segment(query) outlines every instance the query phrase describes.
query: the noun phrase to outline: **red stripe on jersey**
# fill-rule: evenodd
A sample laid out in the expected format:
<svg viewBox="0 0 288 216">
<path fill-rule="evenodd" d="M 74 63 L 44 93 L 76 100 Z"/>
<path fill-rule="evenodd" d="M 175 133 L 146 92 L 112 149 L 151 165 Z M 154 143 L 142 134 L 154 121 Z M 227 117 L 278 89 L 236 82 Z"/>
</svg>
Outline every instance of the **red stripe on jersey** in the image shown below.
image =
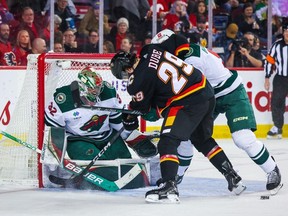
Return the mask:
<svg viewBox="0 0 288 216">
<path fill-rule="evenodd" d="M 176 116 L 179 110 L 183 108 L 185 106 L 174 106 L 176 107 L 172 107 L 169 112 L 168 115 L 169 117 Z"/>
<path fill-rule="evenodd" d="M 165 107 L 160 110 L 160 113 L 164 112 L 162 111 L 164 110 L 171 105 L 172 102 L 177 101 L 192 94 L 197 91 L 202 90 L 200 89 L 205 88 L 206 84 L 206 78 L 203 74 L 202 77 L 202 78 L 201 82 L 194 85 L 193 85 L 181 93 L 177 95 L 176 95 L 168 100 L 165 106 Z"/>
</svg>

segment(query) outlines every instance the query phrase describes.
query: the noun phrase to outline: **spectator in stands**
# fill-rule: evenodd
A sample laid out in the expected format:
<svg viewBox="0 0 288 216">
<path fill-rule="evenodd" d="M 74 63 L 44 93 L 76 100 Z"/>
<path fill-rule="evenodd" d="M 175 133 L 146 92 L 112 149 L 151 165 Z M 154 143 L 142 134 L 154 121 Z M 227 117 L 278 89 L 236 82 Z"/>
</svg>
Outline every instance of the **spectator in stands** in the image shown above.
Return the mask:
<svg viewBox="0 0 288 216">
<path fill-rule="evenodd" d="M 142 41 L 145 30 L 146 29 L 142 27 L 145 21 L 145 17 L 150 8 L 150 6 L 148 2 L 148 0 L 114 0 L 112 4 L 114 4 L 112 6 L 113 14 L 117 20 L 121 18 L 121 17 L 125 17 L 128 21 L 130 26 L 130 33 L 135 35 L 137 39 L 137 40 Z"/>
<path fill-rule="evenodd" d="M 133 51 L 133 43 L 132 39 L 128 36 L 124 38 L 123 38 L 121 42 L 120 48 L 121 49 L 117 51 L 116 49 L 116 53 L 117 52 L 121 50 L 126 52 L 127 53 L 132 53 Z"/>
<path fill-rule="evenodd" d="M 195 13 L 191 13 L 189 16 L 189 20 L 192 25 L 193 26 L 197 26 L 197 17 L 199 17 L 201 15 L 205 17 L 205 24 L 208 20 L 208 13 L 207 6 L 204 0 L 199 0 L 198 2 L 197 0 L 196 7 L 197 11 Z M 206 30 L 206 27 L 205 28 Z"/>
<path fill-rule="evenodd" d="M 252 3 L 246 3 L 243 7 L 243 11 L 242 15 L 241 15 L 236 18 L 235 17 L 235 22 L 236 22 L 239 28 L 239 31 L 243 34 L 247 32 L 251 32 L 257 35 L 258 35 L 262 32 L 260 32 L 260 27 L 255 15 L 253 12 L 253 7 Z"/>
<path fill-rule="evenodd" d="M 40 38 L 35 38 L 32 43 L 32 47 L 31 54 L 39 54 L 46 53 L 47 51 L 46 41 L 44 39 Z"/>
<path fill-rule="evenodd" d="M 56 34 L 57 35 L 60 30 L 59 29 L 60 24 L 61 26 L 62 20 L 59 16 L 55 14 L 54 17 L 54 38 Z M 43 31 L 43 39 L 45 39 L 47 45 L 48 44 L 50 43 L 50 24 L 49 20 L 47 26 Z"/>
<path fill-rule="evenodd" d="M 31 42 L 29 34 L 27 30 L 20 30 L 17 35 L 16 41 L 16 45 L 14 46 L 13 51 L 16 57 L 17 65 L 22 66 L 26 66 L 27 64 L 27 55 L 31 52 L 32 46 L 31 47 Z"/>
<path fill-rule="evenodd" d="M 10 31 L 9 25 L 4 23 L 1 23 L 0 26 L 0 65 L 9 66 L 13 66 L 17 65 L 16 58 L 15 54 L 12 51 L 12 47 L 9 41 L 9 37 Z"/>
<path fill-rule="evenodd" d="M 157 14 L 157 28 L 158 30 L 162 28 L 162 22 L 164 18 L 169 12 L 171 6 L 174 1 L 175 0 L 157 0 L 156 10 Z M 148 0 L 150 7 L 150 9 L 147 13 L 145 22 L 145 26 L 144 28 L 146 32 L 151 31 L 152 31 L 152 27 L 153 11 L 153 0 Z"/>
<path fill-rule="evenodd" d="M 75 33 L 77 30 L 75 24 L 76 20 L 76 16 L 71 12 L 71 10 L 68 5 L 68 0 L 57 0 L 56 2 L 55 0 L 54 13 L 57 15 L 62 19 L 62 22 L 59 28 L 62 32 L 66 31 L 68 29 L 72 29 Z"/>
<path fill-rule="evenodd" d="M 0 4 L 0 23 L 5 23 L 10 25 L 13 22 L 11 21 L 15 21 L 14 19 L 14 15 L 10 12 L 8 7 L 7 6 L 6 1 L 1 1 Z"/>
<path fill-rule="evenodd" d="M 43 35 L 42 33 L 44 28 L 43 24 L 40 22 L 43 20 L 36 20 L 34 16 L 34 12 L 32 8 L 28 7 L 24 7 L 22 13 L 21 17 L 21 21 L 19 24 L 14 30 L 15 31 L 11 32 L 11 38 L 15 40 L 13 41 L 11 41 L 14 45 L 15 43 L 16 36 L 20 30 L 24 30 L 28 31 L 31 41 L 38 37 L 42 37 Z"/>
<path fill-rule="evenodd" d="M 64 37 L 63 33 L 59 30 L 60 31 L 54 32 L 54 41 L 57 41 L 63 44 L 64 44 Z"/>
<path fill-rule="evenodd" d="M 157 20 L 158 20 L 162 21 L 169 11 L 170 8 L 172 4 L 175 0 L 157 0 L 157 7 L 156 5 L 157 13 Z M 147 19 L 152 19 L 153 13 L 153 0 L 148 0 L 149 6 L 150 4 L 150 9 L 147 13 Z"/>
<path fill-rule="evenodd" d="M 208 33 L 206 30 L 206 22 L 207 20 L 205 16 L 201 14 L 199 14 L 197 15 L 196 26 L 192 28 L 185 36 L 191 40 L 189 41 L 200 45 L 204 47 L 207 47 L 208 45 Z"/>
<path fill-rule="evenodd" d="M 9 5 L 10 10 L 14 15 L 16 20 L 21 20 L 22 10 L 23 8 L 28 7 L 32 8 L 33 12 L 34 10 L 34 15 L 36 20 L 39 20 L 44 17 L 43 16 L 42 11 L 45 5 L 46 1 L 44 0 L 13 0 L 15 1 L 8 0 L 7 2 Z"/>
<path fill-rule="evenodd" d="M 99 53 L 99 35 L 97 30 L 93 30 L 93 29 L 89 31 L 88 40 L 88 42 L 87 43 L 83 43 L 82 48 L 81 50 L 86 53 Z"/>
<path fill-rule="evenodd" d="M 80 35 L 86 36 L 84 37 L 88 36 L 90 30 L 94 30 L 95 29 L 99 31 L 99 17 L 100 9 L 99 11 L 100 4 L 99 0 L 95 0 L 97 1 L 93 2 L 92 7 L 88 9 L 88 11 L 84 16 L 80 23 L 79 27 L 78 28 L 78 32 Z M 104 14 L 103 21 L 104 21 L 103 25 L 104 35 L 108 35 L 110 33 L 110 29 L 111 29 L 108 22 L 108 16 Z"/>
<path fill-rule="evenodd" d="M 228 13 L 230 15 L 229 18 L 229 23 L 234 23 L 236 22 L 235 19 L 240 16 L 242 15 L 243 11 L 243 6 L 242 2 L 240 5 L 239 0 L 230 0 L 228 1 L 227 2 L 223 4 L 223 8 L 227 14 Z"/>
<path fill-rule="evenodd" d="M 230 23 L 226 29 L 226 30 L 221 33 L 217 36 L 213 45 L 214 47 L 218 47 L 223 48 L 223 52 L 217 54 L 219 54 L 225 64 L 230 54 L 231 49 L 233 41 L 238 38 L 238 39 L 242 37 L 242 34 L 238 31 L 238 27 L 237 24 L 233 23 Z"/>
<path fill-rule="evenodd" d="M 75 5 L 72 0 L 68 0 L 68 7 L 72 14 L 75 15 L 76 15 L 77 10 L 76 9 Z M 43 12 L 45 13 L 50 10 L 51 0 L 46 0 L 46 4 L 44 8 L 44 11 Z"/>
<path fill-rule="evenodd" d="M 178 31 L 179 27 L 179 25 L 183 32 L 184 31 L 191 29 L 192 25 L 189 20 L 189 19 L 186 8 L 187 6 L 187 2 L 186 4 L 185 0 L 175 0 L 175 2 L 173 3 L 169 12 L 165 17 L 163 21 L 162 28 L 162 29 L 166 29 L 167 28 L 173 31 Z"/>
<path fill-rule="evenodd" d="M 243 37 L 241 41 L 237 41 L 237 43 L 234 43 L 231 49 L 230 55 L 226 63 L 227 68 L 228 67 L 262 67 L 263 65 L 262 59 L 262 55 L 258 52 L 251 48 L 255 45 L 255 36 L 252 32 L 248 32 L 243 35 Z"/>
<path fill-rule="evenodd" d="M 253 44 L 252 49 L 256 50 L 255 51 L 260 53 L 262 57 L 262 65 L 264 65 L 264 62 L 266 58 L 266 55 L 263 53 L 262 48 L 260 41 L 260 38 L 258 36 L 254 35 L 255 37 L 254 43 Z"/>
<path fill-rule="evenodd" d="M 63 33 L 64 47 L 65 52 L 76 53 L 82 52 L 81 51 L 81 50 L 78 46 L 77 40 L 76 39 L 76 35 L 75 35 L 73 30 L 69 29 L 67 30 Z"/>
<path fill-rule="evenodd" d="M 115 53 L 115 49 L 113 43 L 111 41 L 107 40 L 105 40 L 103 44 L 103 53 Z"/>
<path fill-rule="evenodd" d="M 113 44 L 115 48 L 115 50 L 120 50 L 120 47 L 122 39 L 126 37 L 131 35 L 128 30 L 129 30 L 129 23 L 127 19 L 123 17 L 119 19 L 118 20 L 116 26 L 111 29 L 110 33 L 107 37 L 107 40 L 111 41 Z"/>
<path fill-rule="evenodd" d="M 54 44 L 54 52 L 57 53 L 63 53 L 64 52 L 63 45 L 61 42 L 57 41 L 55 41 Z"/>
</svg>

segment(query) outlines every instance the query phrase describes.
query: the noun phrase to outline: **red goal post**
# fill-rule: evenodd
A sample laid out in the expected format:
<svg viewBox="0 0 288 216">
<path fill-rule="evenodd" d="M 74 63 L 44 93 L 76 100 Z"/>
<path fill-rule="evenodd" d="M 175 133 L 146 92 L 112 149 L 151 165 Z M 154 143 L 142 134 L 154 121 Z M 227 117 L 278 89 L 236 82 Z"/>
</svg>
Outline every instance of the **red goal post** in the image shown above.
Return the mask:
<svg viewBox="0 0 288 216">
<path fill-rule="evenodd" d="M 78 72 L 86 66 L 90 66 L 96 68 L 104 80 L 110 82 L 116 89 L 124 104 L 127 104 L 131 98 L 126 90 L 127 86 L 127 81 L 116 79 L 111 72 L 109 64 L 113 54 L 103 54 L 57 53 L 46 53 L 39 55 L 29 55 L 27 69 L 22 89 L 13 113 L 10 124 L 6 129 L 7 132 L 20 139 L 32 145 L 42 149 L 44 134 L 44 113 L 45 101 L 51 99 L 56 88 L 61 86 L 70 84 L 72 81 L 77 79 Z M 0 183 L 8 183 L 38 187 L 43 187 L 42 170 L 40 163 L 40 155 L 24 147 L 14 143 L 10 140 L 6 139 L 0 143 L 0 155 L 1 159 L 0 164 Z M 146 131 L 145 123 L 142 119 L 140 126 L 141 131 Z"/>
</svg>

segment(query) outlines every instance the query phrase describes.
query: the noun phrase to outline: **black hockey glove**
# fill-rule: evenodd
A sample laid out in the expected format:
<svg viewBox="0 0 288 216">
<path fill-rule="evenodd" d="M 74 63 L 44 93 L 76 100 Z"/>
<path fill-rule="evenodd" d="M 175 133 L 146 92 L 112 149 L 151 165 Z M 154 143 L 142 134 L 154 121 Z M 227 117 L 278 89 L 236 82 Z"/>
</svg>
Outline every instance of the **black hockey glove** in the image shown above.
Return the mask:
<svg viewBox="0 0 288 216">
<path fill-rule="evenodd" d="M 125 129 L 131 131 L 135 130 L 139 127 L 138 116 L 136 115 L 127 114 L 123 113 L 122 115 L 122 119 L 123 125 Z"/>
</svg>

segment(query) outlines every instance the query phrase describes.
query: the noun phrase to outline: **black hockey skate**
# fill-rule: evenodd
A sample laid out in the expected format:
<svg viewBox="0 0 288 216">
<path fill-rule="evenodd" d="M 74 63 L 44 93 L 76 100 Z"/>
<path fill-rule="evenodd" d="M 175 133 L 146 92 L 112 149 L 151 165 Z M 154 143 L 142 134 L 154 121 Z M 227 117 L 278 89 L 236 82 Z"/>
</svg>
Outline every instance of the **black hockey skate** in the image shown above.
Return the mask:
<svg viewBox="0 0 288 216">
<path fill-rule="evenodd" d="M 184 175 L 180 176 L 176 175 L 175 180 L 176 180 L 176 184 L 178 185 L 182 182 Z M 164 183 L 164 180 L 161 178 L 156 181 L 156 184 L 159 188 L 160 185 Z"/>
<path fill-rule="evenodd" d="M 281 184 L 281 175 L 278 166 L 276 166 L 271 172 L 267 174 L 267 180 L 266 189 L 269 190 L 271 195 L 276 195 L 281 188 L 282 188 L 283 184 Z"/>
<path fill-rule="evenodd" d="M 224 170 L 226 171 L 223 173 L 228 183 L 228 190 L 235 193 L 236 195 L 240 195 L 246 188 L 246 186 L 242 183 L 242 179 L 232 167 L 230 163 L 226 161 L 222 164 L 223 171 Z"/>
<path fill-rule="evenodd" d="M 145 196 L 145 198 L 146 202 L 153 203 L 178 203 L 180 202 L 179 197 L 179 193 L 177 187 L 176 181 L 168 180 L 170 181 L 165 182 L 160 185 L 160 188 L 148 191 Z"/>
</svg>

